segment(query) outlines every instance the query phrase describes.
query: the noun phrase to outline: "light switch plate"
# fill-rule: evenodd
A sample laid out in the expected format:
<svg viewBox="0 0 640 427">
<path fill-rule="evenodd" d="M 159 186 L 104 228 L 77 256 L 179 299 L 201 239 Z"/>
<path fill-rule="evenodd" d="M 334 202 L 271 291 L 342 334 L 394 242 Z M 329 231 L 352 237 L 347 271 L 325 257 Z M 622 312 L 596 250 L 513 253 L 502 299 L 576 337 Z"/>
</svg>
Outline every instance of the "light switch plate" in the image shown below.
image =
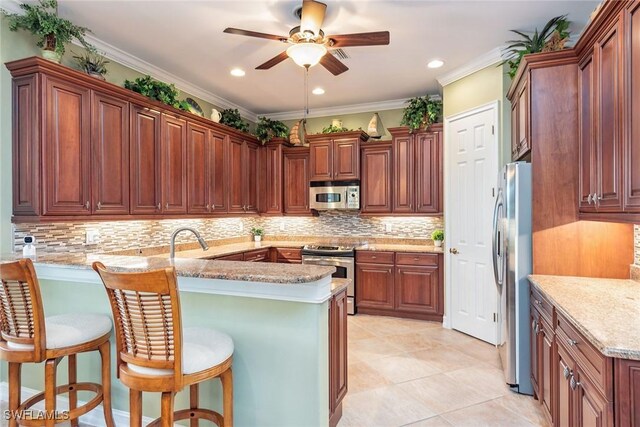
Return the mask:
<svg viewBox="0 0 640 427">
<path fill-rule="evenodd" d="M 91 245 L 98 244 L 99 242 L 100 234 L 98 230 L 92 229 L 87 229 L 86 232 L 86 243 L 87 245 Z"/>
</svg>

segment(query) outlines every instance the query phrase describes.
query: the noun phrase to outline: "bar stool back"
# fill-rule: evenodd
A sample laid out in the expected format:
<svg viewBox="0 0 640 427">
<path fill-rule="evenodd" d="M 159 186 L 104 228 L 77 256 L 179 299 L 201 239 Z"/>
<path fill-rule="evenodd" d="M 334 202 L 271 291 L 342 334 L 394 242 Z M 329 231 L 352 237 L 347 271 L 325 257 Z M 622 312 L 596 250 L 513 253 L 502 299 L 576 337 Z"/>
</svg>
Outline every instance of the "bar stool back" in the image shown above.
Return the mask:
<svg viewBox="0 0 640 427">
<path fill-rule="evenodd" d="M 20 260 L 0 263 L 0 359 L 8 361 L 9 375 L 9 426 L 52 426 L 59 422 L 70 421 L 72 426 L 78 426 L 78 417 L 92 410 L 102 402 L 106 424 L 110 427 L 114 425 L 111 407 L 110 374 L 110 352 L 111 320 L 105 316 L 94 314 L 65 314 L 45 318 L 39 284 L 31 259 Z M 23 363 L 36 363 L 45 362 L 45 390 L 21 403 L 21 367 Z M 77 382 L 76 354 L 91 351 L 100 351 L 102 384 Z M 57 366 L 63 357 L 68 357 L 69 384 L 56 387 L 56 376 Z M 56 412 L 56 396 L 65 393 L 69 395 L 69 413 Z M 89 391 L 95 393 L 95 397 L 78 408 L 77 391 Z M 46 416 L 38 416 L 37 412 L 30 412 L 33 406 L 44 399 Z"/>
<path fill-rule="evenodd" d="M 161 392 L 161 416 L 148 426 L 172 426 L 174 421 L 191 419 L 191 426 L 198 426 L 198 419 L 206 419 L 220 426 L 231 427 L 233 423 L 233 409 L 232 363 L 233 343 L 230 337 L 212 329 L 188 328 L 183 331 L 175 270 L 170 268 L 137 273 L 123 273 L 108 271 L 103 264 L 96 262 L 92 267 L 99 273 L 107 290 L 113 313 L 116 330 L 118 377 L 130 390 L 130 400 L 131 426 L 141 426 L 142 408 L 142 392 Z M 218 377 L 222 380 L 223 392 L 223 416 L 217 412 L 198 407 L 198 383 Z M 190 409 L 174 412 L 174 395 L 188 385 L 190 388 Z"/>
</svg>

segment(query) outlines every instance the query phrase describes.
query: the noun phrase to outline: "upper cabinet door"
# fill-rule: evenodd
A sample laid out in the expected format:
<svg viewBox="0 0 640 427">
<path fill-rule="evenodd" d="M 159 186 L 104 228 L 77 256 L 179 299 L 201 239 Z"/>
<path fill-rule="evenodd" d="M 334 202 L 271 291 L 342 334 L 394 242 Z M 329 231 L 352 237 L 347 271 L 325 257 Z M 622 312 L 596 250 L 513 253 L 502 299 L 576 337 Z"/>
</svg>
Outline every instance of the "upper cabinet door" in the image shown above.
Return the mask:
<svg viewBox="0 0 640 427">
<path fill-rule="evenodd" d="M 44 195 L 44 215 L 87 215 L 91 213 L 91 152 L 91 103 L 90 90 L 76 84 L 69 83 L 48 76 L 44 78 L 45 92 L 45 124 L 42 151 L 43 149 L 44 168 L 43 175 L 45 184 Z"/>
<path fill-rule="evenodd" d="M 333 141 L 333 180 L 355 180 L 360 179 L 360 138 L 355 138 L 337 139 Z"/>
<path fill-rule="evenodd" d="M 259 145 L 252 143 L 245 142 L 243 148 L 244 155 L 243 156 L 245 160 L 243 161 L 244 169 L 243 179 L 245 212 L 258 213 L 258 169 L 259 165 L 258 158 Z"/>
<path fill-rule="evenodd" d="M 188 178 L 188 213 L 210 213 L 212 209 L 209 198 L 210 186 L 211 184 L 209 178 L 210 174 L 211 154 L 212 149 L 209 140 L 209 132 L 206 128 L 189 123 L 187 127 Z"/>
<path fill-rule="evenodd" d="M 310 181 L 329 181 L 333 179 L 333 158 L 334 154 L 333 149 L 333 144 L 331 140 L 317 141 L 319 142 L 314 141 L 310 143 Z"/>
<path fill-rule="evenodd" d="M 393 142 L 393 211 L 399 213 L 409 213 L 414 211 L 415 178 L 414 174 L 415 154 L 413 136 L 409 135 L 404 136 L 394 137 Z"/>
<path fill-rule="evenodd" d="M 289 152 L 285 151 L 284 156 L 283 190 L 284 194 L 284 214 L 309 214 L 309 151 L 297 148 L 295 152 Z"/>
<path fill-rule="evenodd" d="M 580 110 L 579 119 L 579 139 L 580 143 L 579 148 L 580 155 L 579 176 L 579 201 L 580 211 L 585 212 L 592 212 L 596 210 L 596 201 L 593 200 L 596 193 L 596 183 L 597 171 L 595 161 L 595 152 L 596 148 L 595 139 L 595 121 L 594 117 L 595 111 L 594 84 L 595 80 L 593 55 L 590 55 L 580 64 L 578 78 L 579 76 L 579 106 Z"/>
<path fill-rule="evenodd" d="M 597 69 L 598 87 L 598 124 L 597 128 L 596 155 L 598 169 L 597 190 L 597 201 L 598 209 L 613 211 L 620 210 L 622 206 L 621 187 L 622 168 L 621 161 L 621 118 L 621 93 L 622 66 L 620 21 L 618 20 L 602 38 L 596 43 L 595 54 Z"/>
<path fill-rule="evenodd" d="M 416 163 L 416 211 L 422 213 L 437 213 L 441 212 L 440 204 L 441 170 L 441 135 L 438 131 L 434 133 L 428 133 L 418 134 L 415 141 Z"/>
<path fill-rule="evenodd" d="M 282 183 L 283 155 L 282 153 L 283 149 L 281 144 L 265 146 L 265 167 L 266 185 L 264 209 L 264 213 L 275 214 L 282 213 L 283 206 L 282 205 L 283 199 L 282 195 L 283 189 Z"/>
<path fill-rule="evenodd" d="M 161 138 L 161 113 L 135 104 L 130 104 L 130 170 L 131 214 L 161 214 L 161 162 L 160 158 Z"/>
<path fill-rule="evenodd" d="M 105 94 L 93 92 L 92 105 L 92 154 L 93 214 L 129 214 L 129 111 L 128 102 Z"/>
<path fill-rule="evenodd" d="M 531 145 L 529 123 L 530 123 L 529 116 L 529 86 L 526 80 L 519 92 L 518 99 L 518 141 L 517 145 L 518 151 L 518 159 L 524 157 L 531 149 Z"/>
<path fill-rule="evenodd" d="M 625 94 L 628 99 L 626 116 L 624 122 L 629 134 L 626 134 L 623 155 L 624 163 L 623 167 L 624 173 L 624 205 L 625 211 L 640 212 L 640 122 L 638 118 L 640 114 L 640 2 L 636 1 L 627 9 L 626 24 L 626 39 L 629 44 L 624 52 L 626 64 L 625 70 L 627 74 L 625 81 L 626 85 Z"/>
<path fill-rule="evenodd" d="M 234 137 L 231 137 L 229 147 L 229 213 L 243 213 L 245 207 L 243 170 L 248 166 L 243 163 L 243 141 Z"/>
<path fill-rule="evenodd" d="M 361 184 L 362 200 L 362 213 L 391 213 L 392 209 L 392 154 L 390 145 L 379 147 L 367 147 L 362 150 L 362 180 Z"/>
<path fill-rule="evenodd" d="M 162 114 L 162 121 L 162 189 L 163 213 L 186 213 L 187 209 L 187 186 L 186 165 L 187 161 L 186 138 L 186 121 L 182 119 Z"/>
<path fill-rule="evenodd" d="M 229 138 L 223 134 L 216 131 L 210 131 L 209 167 L 210 171 L 209 181 L 210 201 L 214 213 L 225 213 L 228 211 L 229 191 Z"/>
</svg>

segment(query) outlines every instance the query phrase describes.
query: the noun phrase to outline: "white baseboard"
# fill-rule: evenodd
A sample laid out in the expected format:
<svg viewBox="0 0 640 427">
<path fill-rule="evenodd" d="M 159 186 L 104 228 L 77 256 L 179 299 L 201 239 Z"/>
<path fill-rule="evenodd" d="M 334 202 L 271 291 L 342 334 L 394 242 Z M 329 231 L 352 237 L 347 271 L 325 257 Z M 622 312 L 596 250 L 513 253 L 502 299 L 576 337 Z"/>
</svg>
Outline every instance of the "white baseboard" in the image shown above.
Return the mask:
<svg viewBox="0 0 640 427">
<path fill-rule="evenodd" d="M 99 405 L 91 411 L 79 418 L 82 423 L 97 427 L 106 427 L 102 405 Z M 129 412 L 126 411 L 113 409 L 113 415 L 116 426 L 126 427 L 130 426 L 129 418 Z M 40 391 L 24 387 L 21 387 L 21 397 L 23 401 L 41 392 Z M 0 401 L 8 401 L 8 383 L 4 381 L 0 383 Z M 68 408 L 69 401 L 66 395 L 58 396 L 56 404 L 57 408 Z M 143 425 L 147 425 L 154 420 L 149 417 L 143 417 Z M 87 402 L 78 401 L 78 406 L 84 405 Z M 34 407 L 42 409 L 45 407 L 40 408 L 40 403 Z"/>
</svg>

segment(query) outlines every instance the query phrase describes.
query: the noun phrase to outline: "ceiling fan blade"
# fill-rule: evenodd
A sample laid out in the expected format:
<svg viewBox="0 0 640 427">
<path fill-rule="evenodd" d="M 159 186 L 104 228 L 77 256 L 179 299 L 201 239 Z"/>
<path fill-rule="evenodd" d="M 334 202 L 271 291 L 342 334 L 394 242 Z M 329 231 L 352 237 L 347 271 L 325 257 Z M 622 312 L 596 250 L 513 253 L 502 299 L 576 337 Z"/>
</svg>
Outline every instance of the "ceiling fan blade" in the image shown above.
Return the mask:
<svg viewBox="0 0 640 427">
<path fill-rule="evenodd" d="M 226 28 L 223 33 L 233 34 L 252 37 L 267 39 L 283 42 L 287 42 L 287 37 L 280 36 L 269 34 L 240 29 L 234 28 Z"/>
<path fill-rule="evenodd" d="M 262 64 L 255 68 L 258 70 L 265 70 L 269 69 L 283 61 L 288 58 L 288 56 L 286 51 L 285 51 L 274 57 Z"/>
<path fill-rule="evenodd" d="M 334 75 L 338 75 L 348 70 L 348 67 L 339 60 L 333 56 L 330 52 L 326 53 L 320 60 L 320 64 L 322 65 L 329 71 Z"/>
<path fill-rule="evenodd" d="M 390 41 L 390 33 L 387 31 L 363 33 L 340 35 L 333 35 L 328 37 L 332 42 L 331 47 L 339 48 L 355 46 L 365 46 L 384 45 L 388 45 Z"/>
<path fill-rule="evenodd" d="M 327 5 L 323 3 L 313 0 L 304 0 L 303 3 L 301 15 L 301 20 L 300 31 L 304 32 L 307 31 L 311 31 L 314 35 L 318 35 L 323 23 L 326 11 Z"/>
</svg>

